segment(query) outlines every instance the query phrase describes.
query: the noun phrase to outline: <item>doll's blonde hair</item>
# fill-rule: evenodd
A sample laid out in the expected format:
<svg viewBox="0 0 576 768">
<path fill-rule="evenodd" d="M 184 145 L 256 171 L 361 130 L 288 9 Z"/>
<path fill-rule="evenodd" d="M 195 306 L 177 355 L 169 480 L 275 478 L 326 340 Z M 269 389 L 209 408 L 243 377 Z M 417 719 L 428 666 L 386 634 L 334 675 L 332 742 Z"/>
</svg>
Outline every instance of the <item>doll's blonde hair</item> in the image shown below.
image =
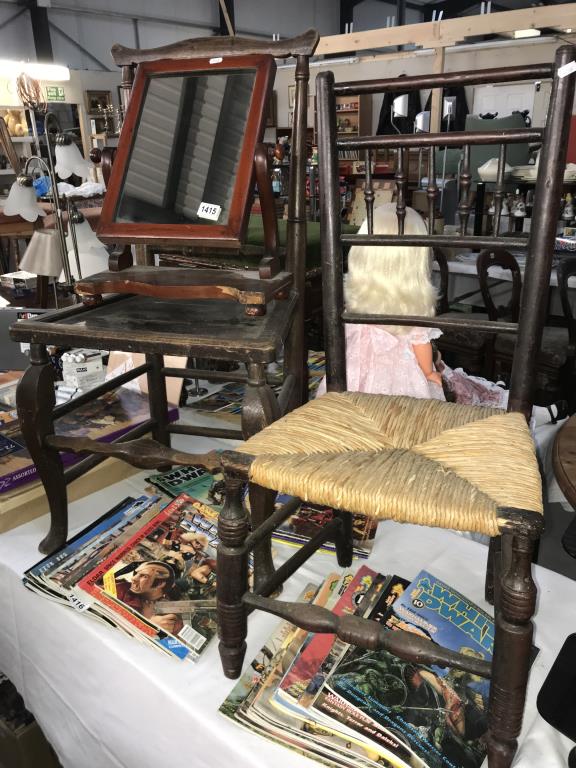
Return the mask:
<svg viewBox="0 0 576 768">
<path fill-rule="evenodd" d="M 348 271 L 345 284 L 345 301 L 347 310 L 356 313 L 434 316 L 437 293 L 431 281 L 431 263 L 429 249 L 425 247 L 403 246 L 352 246 L 348 258 Z M 374 234 L 397 234 L 398 228 L 395 203 L 389 203 L 374 208 L 373 229 Z M 427 234 L 427 227 L 421 216 L 413 208 L 406 208 L 405 234 Z M 367 234 L 367 221 L 365 219 L 357 234 Z"/>
</svg>

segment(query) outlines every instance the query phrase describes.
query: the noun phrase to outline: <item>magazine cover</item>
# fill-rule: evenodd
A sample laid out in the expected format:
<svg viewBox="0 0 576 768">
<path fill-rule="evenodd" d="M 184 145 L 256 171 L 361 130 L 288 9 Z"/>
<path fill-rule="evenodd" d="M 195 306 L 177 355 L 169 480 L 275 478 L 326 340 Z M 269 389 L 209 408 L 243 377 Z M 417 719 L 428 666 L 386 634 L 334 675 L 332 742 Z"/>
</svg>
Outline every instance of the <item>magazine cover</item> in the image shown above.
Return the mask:
<svg viewBox="0 0 576 768">
<path fill-rule="evenodd" d="M 53 566 L 42 569 L 37 577 L 51 588 L 56 589 L 69 598 L 72 596 L 70 591 L 80 579 L 88 573 L 126 541 L 135 532 L 136 526 L 146 523 L 146 516 L 154 516 L 164 505 L 158 496 L 141 496 L 114 513 L 106 522 L 106 527 L 97 525 L 94 533 L 90 532 L 82 543 L 75 542 L 65 547 L 63 554 Z"/>
<path fill-rule="evenodd" d="M 120 388 L 82 406 L 58 419 L 55 423 L 55 432 L 59 435 L 86 437 L 107 442 L 114 440 L 149 418 L 148 397 L 125 387 Z M 3 448 L 0 452 L 0 494 L 37 479 L 37 471 L 21 436 L 18 422 L 2 426 Z M 65 467 L 82 460 L 82 454 L 61 453 Z M 178 418 L 177 408 L 171 408 L 168 415 L 171 421 Z"/>
<path fill-rule="evenodd" d="M 224 479 L 221 473 L 211 474 L 204 467 L 190 465 L 177 467 L 168 472 L 155 474 L 146 478 L 146 481 L 165 494 L 173 498 L 180 494 L 185 493 L 211 506 L 219 513 L 222 509 L 225 499 L 225 490 Z"/>
<path fill-rule="evenodd" d="M 326 681 L 344 658 L 355 649 L 351 646 L 342 644 L 344 649 L 337 658 L 330 659 L 335 650 L 330 655 L 325 666 L 325 680 L 316 691 L 308 705 L 311 715 L 328 724 L 349 734 L 354 738 L 359 738 L 372 744 L 375 749 L 382 750 L 389 759 L 396 760 L 403 766 L 411 768 L 425 768 L 425 763 L 411 751 L 407 742 L 399 735 L 379 725 L 346 700 L 328 689 Z M 371 601 L 361 615 L 379 623 L 384 623 L 392 605 L 403 593 L 411 582 L 395 575 L 388 579 L 376 600 Z M 302 696 L 299 703 L 304 702 L 306 696 Z M 364 602 L 369 602 L 367 597 Z"/>
<path fill-rule="evenodd" d="M 185 466 L 176 468 L 166 473 L 160 473 L 149 476 L 146 480 L 159 490 L 172 497 L 176 497 L 179 493 L 187 493 L 209 505 L 219 512 L 222 508 L 225 500 L 225 488 L 223 475 L 218 473 L 212 475 L 200 466 Z M 290 545 L 300 546 L 305 543 L 334 518 L 334 510 L 305 502 L 294 513 L 274 531 L 273 540 Z M 377 521 L 363 515 L 353 515 L 353 532 L 354 556 L 361 558 L 367 558 L 371 552 L 377 527 Z M 335 545 L 329 541 L 322 544 L 321 551 L 335 553 Z M 279 494 L 276 500 L 277 507 L 289 500 L 287 496 Z M 245 502 L 249 509 L 248 495 L 246 491 Z"/>
<path fill-rule="evenodd" d="M 312 504 L 308 502 L 303 502 L 300 507 L 275 530 L 273 538 L 280 542 L 301 545 L 309 540 L 320 530 L 333 520 L 335 511 L 331 508 Z M 361 558 L 367 558 L 372 550 L 377 527 L 377 521 L 364 515 L 354 514 L 353 519 L 353 535 L 354 555 Z M 320 548 L 325 551 L 335 552 L 335 545 L 329 540 Z M 279 506 L 288 500 L 287 496 L 278 494 L 275 505 Z"/>
<path fill-rule="evenodd" d="M 30 568 L 26 570 L 23 576 L 23 583 L 29 587 L 33 582 L 42 578 L 44 574 L 50 573 L 75 552 L 82 549 L 105 532 L 110 530 L 118 521 L 124 517 L 135 500 L 131 497 L 127 497 L 73 537 L 58 551 L 46 557 Z"/>
<path fill-rule="evenodd" d="M 343 739 L 313 721 L 291 720 L 270 707 L 270 700 L 277 684 L 290 664 L 306 633 L 287 622 L 282 622 L 258 654 L 245 674 L 238 682 L 220 708 L 221 713 L 231 718 L 241 726 L 329 766 L 367 767 L 392 765 L 383 761 L 373 762 L 371 756 L 376 757 L 375 752 L 365 745 L 354 744 L 347 738 Z M 330 594 L 337 590 L 338 578 L 334 575 L 326 579 L 313 601 L 317 604 L 325 604 Z M 311 601 L 317 588 L 309 584 L 298 600 Z"/>
<path fill-rule="evenodd" d="M 420 665 L 403 661 L 385 651 L 368 651 L 352 647 L 335 669 L 326 684 L 325 689 L 339 696 L 376 723 L 399 737 L 430 768 L 479 768 L 485 757 L 486 712 L 490 681 L 473 674 L 454 669 Z M 417 632 L 437 643 L 452 650 L 488 661 L 493 657 L 494 626 L 491 617 L 452 588 L 425 571 L 421 571 L 392 607 L 387 623 L 391 630 L 402 628 Z"/>
<path fill-rule="evenodd" d="M 335 636 L 331 634 L 312 634 L 308 642 L 282 680 L 278 690 L 291 699 L 297 700 L 311 683 L 334 644 Z M 376 572 L 366 566 L 362 566 L 348 583 L 345 590 L 334 607 L 333 612 L 337 615 L 342 615 L 354 612 L 357 606 L 370 587 L 375 576 Z"/>
<path fill-rule="evenodd" d="M 164 638 L 169 637 L 186 647 L 192 657 L 198 657 L 216 631 L 215 612 L 217 527 L 217 514 L 209 507 L 189 496 L 181 494 L 163 509 L 109 557 L 77 584 L 77 597 L 106 608 L 112 618 L 151 637 L 150 625 Z"/>
</svg>

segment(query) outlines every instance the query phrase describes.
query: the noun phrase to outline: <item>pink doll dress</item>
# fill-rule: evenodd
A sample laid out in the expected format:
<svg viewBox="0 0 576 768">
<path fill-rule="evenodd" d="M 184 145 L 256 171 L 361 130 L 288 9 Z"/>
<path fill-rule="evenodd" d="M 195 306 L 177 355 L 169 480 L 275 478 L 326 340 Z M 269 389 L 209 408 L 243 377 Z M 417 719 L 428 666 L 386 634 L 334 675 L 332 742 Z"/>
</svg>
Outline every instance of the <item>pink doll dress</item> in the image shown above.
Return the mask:
<svg viewBox="0 0 576 768">
<path fill-rule="evenodd" d="M 417 398 L 429 398 L 445 400 L 442 387 L 427 380 L 415 356 L 412 345 L 425 344 L 441 336 L 441 330 L 434 328 L 413 327 L 391 333 L 388 326 L 357 324 L 346 324 L 346 352 L 347 390 L 379 394 L 411 396 Z M 323 395 L 326 391 L 325 377 L 319 385 L 317 395 Z"/>
</svg>

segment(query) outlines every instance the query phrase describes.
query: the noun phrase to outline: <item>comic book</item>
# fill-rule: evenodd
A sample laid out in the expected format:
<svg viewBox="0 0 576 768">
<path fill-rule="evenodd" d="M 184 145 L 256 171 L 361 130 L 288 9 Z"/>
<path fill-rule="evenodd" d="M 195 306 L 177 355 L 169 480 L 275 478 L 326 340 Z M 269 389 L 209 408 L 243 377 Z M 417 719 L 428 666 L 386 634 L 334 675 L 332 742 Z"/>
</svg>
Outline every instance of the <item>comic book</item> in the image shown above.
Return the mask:
<svg viewBox="0 0 576 768">
<path fill-rule="evenodd" d="M 307 633 L 286 622 L 282 622 L 253 661 L 250 668 L 237 684 L 220 708 L 221 712 L 234 720 L 243 727 L 330 766 L 361 766 L 376 766 L 367 756 L 366 750 L 341 739 L 310 722 L 294 721 L 280 717 L 269 706 L 270 697 L 306 634 Z M 339 580 L 334 575 L 327 578 L 313 601 L 316 605 L 329 604 L 328 595 L 339 592 L 343 583 L 349 583 L 349 579 Z M 309 585 L 299 599 L 309 600 L 312 585 Z"/>
<path fill-rule="evenodd" d="M 93 531 L 89 531 L 80 542 L 72 542 L 66 545 L 53 565 L 48 564 L 40 566 L 39 573 L 35 573 L 36 581 L 63 596 L 78 610 L 84 610 L 84 606 L 77 602 L 73 593 L 73 588 L 81 579 L 127 540 L 137 529 L 155 515 L 165 505 L 158 496 L 147 496 L 143 495 L 131 501 L 107 519 L 105 526 L 97 525 Z"/>
<path fill-rule="evenodd" d="M 78 599 L 102 610 L 113 620 L 130 631 L 139 633 L 175 653 L 193 660 L 199 656 L 216 631 L 215 612 L 217 525 L 217 514 L 209 507 L 182 493 L 144 525 L 120 547 L 77 583 L 73 591 Z"/>
<path fill-rule="evenodd" d="M 149 418 L 148 397 L 125 387 L 120 387 L 116 390 L 105 394 L 95 400 L 81 406 L 72 412 L 57 419 L 55 423 L 55 432 L 59 435 L 87 437 L 105 442 L 109 442 L 118 438 L 136 426 Z M 17 421 L 2 426 L 0 445 L 0 494 L 37 479 L 37 470 L 27 450 Z M 68 466 L 80 461 L 83 455 L 62 452 L 61 457 L 64 465 Z M 179 417 L 177 408 L 170 408 L 168 418 L 172 421 Z"/>
<path fill-rule="evenodd" d="M 333 670 L 324 687 L 325 692 L 335 694 L 375 724 L 396 736 L 429 768 L 479 768 L 485 757 L 486 714 L 489 680 L 454 669 L 420 665 L 403 661 L 383 650 L 371 651 L 351 647 Z M 491 617 L 455 590 L 426 571 L 421 571 L 393 606 L 386 622 L 391 631 L 401 628 L 416 632 L 449 649 L 488 661 L 493 657 L 494 625 Z"/>
<path fill-rule="evenodd" d="M 97 538 L 115 526 L 120 519 L 124 519 L 135 500 L 131 496 L 126 498 L 70 539 L 64 546 L 56 552 L 44 558 L 25 572 L 22 579 L 25 586 L 33 590 L 48 590 L 49 586 L 43 583 L 43 577 L 55 569 L 74 552 L 81 551 Z"/>
<path fill-rule="evenodd" d="M 307 643 L 279 684 L 277 694 L 296 702 L 309 685 L 313 684 L 314 678 L 319 672 L 322 664 L 328 655 L 335 641 L 335 636 L 331 634 L 311 634 Z M 341 615 L 354 612 L 359 601 L 371 585 L 376 572 L 366 566 L 362 566 L 352 578 L 346 590 L 340 597 L 334 608 L 334 614 Z"/>
<path fill-rule="evenodd" d="M 150 476 L 145 480 L 170 497 L 174 497 L 181 493 L 186 493 L 208 504 L 218 511 L 222 509 L 225 499 L 224 477 L 220 472 L 213 475 L 200 466 L 182 466 L 165 473 L 159 473 Z M 273 535 L 274 541 L 300 547 L 334 518 L 334 510 L 330 508 L 303 502 L 299 508 L 276 529 Z M 377 521 L 364 515 L 353 515 L 353 554 L 359 558 L 367 558 L 372 550 L 375 535 L 377 528 Z M 321 546 L 320 551 L 335 553 L 335 543 L 328 541 Z M 276 508 L 288 500 L 287 496 L 278 494 L 275 504 Z M 249 501 L 246 493 L 245 502 L 249 509 Z"/>
</svg>

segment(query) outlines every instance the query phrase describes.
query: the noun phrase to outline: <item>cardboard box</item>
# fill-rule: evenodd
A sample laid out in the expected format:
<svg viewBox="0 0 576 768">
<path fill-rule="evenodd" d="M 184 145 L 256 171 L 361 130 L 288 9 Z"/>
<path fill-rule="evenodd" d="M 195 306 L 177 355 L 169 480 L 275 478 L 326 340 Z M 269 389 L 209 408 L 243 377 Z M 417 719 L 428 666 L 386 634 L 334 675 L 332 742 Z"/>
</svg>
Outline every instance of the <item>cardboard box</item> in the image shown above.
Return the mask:
<svg viewBox="0 0 576 768">
<path fill-rule="evenodd" d="M 12 730 L 0 718 L 0 759 L 2 768 L 61 768 L 60 764 L 39 726 L 35 721 L 16 730 Z"/>
</svg>

